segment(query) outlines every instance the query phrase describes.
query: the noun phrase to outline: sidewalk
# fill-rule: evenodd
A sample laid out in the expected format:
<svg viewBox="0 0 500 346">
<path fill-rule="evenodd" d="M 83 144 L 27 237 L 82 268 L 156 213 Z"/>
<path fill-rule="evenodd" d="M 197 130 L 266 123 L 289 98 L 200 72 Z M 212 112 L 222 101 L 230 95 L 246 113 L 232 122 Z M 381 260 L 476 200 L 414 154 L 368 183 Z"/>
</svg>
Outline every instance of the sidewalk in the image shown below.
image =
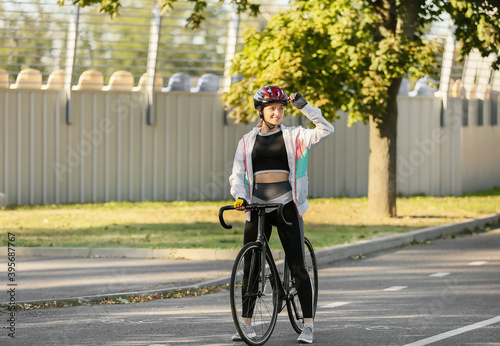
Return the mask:
<svg viewBox="0 0 500 346">
<path fill-rule="evenodd" d="M 98 298 L 104 297 L 149 294 L 177 289 L 221 284 L 228 283 L 233 261 L 238 251 L 210 250 L 199 250 L 105 249 L 71 248 L 16 248 L 16 302 L 46 302 Z M 320 266 L 325 264 L 359 255 L 364 255 L 416 242 L 435 239 L 446 235 L 462 233 L 466 230 L 487 225 L 497 225 L 500 221 L 500 212 L 463 222 L 427 228 L 411 232 L 315 251 Z M 7 247 L 1 247 L 0 265 L 6 268 L 7 258 Z M 5 292 L 0 299 L 2 303 L 6 303 L 8 298 Z M 277 252 L 274 259 L 282 258 L 284 254 Z"/>
</svg>

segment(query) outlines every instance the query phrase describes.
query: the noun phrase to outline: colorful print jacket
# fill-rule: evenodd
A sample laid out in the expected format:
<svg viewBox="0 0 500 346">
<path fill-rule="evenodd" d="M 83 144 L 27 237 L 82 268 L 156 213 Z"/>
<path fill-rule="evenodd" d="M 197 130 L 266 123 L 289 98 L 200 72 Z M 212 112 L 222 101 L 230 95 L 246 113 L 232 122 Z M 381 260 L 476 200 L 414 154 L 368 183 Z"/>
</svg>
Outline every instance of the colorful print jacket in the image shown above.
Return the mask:
<svg viewBox="0 0 500 346">
<path fill-rule="evenodd" d="M 301 126 L 291 127 L 287 127 L 282 124 L 280 126 L 283 133 L 283 137 L 287 153 L 290 171 L 289 180 L 292 187 L 293 196 L 299 215 L 303 215 L 307 211 L 309 204 L 307 200 L 308 192 L 308 177 L 307 170 L 309 151 L 312 147 L 334 132 L 334 127 L 323 117 L 320 109 L 307 104 L 302 110 L 303 114 L 315 125 L 315 128 L 307 129 Z M 252 152 L 256 137 L 261 128 L 255 126 L 251 131 L 243 136 L 238 145 L 234 160 L 232 173 L 229 179 L 231 188 L 230 193 L 235 199 L 242 198 L 250 202 L 252 198 L 254 179 L 252 164 Z M 249 220 L 251 214 L 247 211 L 247 219 Z"/>
</svg>

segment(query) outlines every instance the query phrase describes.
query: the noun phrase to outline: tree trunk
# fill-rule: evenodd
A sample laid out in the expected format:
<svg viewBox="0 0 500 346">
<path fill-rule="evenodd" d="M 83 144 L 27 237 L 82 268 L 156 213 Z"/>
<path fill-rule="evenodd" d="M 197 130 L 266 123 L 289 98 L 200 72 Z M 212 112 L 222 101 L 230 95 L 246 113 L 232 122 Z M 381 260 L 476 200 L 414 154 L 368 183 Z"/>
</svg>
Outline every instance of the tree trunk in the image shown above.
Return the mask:
<svg viewBox="0 0 500 346">
<path fill-rule="evenodd" d="M 397 103 L 397 96 L 402 78 L 395 78 L 388 89 L 388 103 L 383 115 L 370 115 L 370 147 L 369 170 L 368 198 L 370 211 L 377 216 L 384 217 L 396 217 L 397 177 L 396 167 L 397 153 L 397 118 L 398 114 Z M 393 0 L 382 0 L 374 3 L 378 8 L 384 20 L 383 26 L 388 30 L 400 32 L 412 41 L 417 27 L 420 10 L 426 0 L 408 0 L 400 2 L 400 8 L 397 12 L 397 2 Z M 399 17 L 395 16 L 399 11 Z"/>
<path fill-rule="evenodd" d="M 370 211 L 375 215 L 381 217 L 397 217 L 396 206 L 397 189 L 396 178 L 396 166 L 397 152 L 396 148 L 397 134 L 397 117 L 398 113 L 397 104 L 397 94 L 402 79 L 394 79 L 389 89 L 388 102 L 387 107 L 383 115 L 378 117 L 370 116 L 370 145 L 369 168 L 368 200 Z"/>
</svg>

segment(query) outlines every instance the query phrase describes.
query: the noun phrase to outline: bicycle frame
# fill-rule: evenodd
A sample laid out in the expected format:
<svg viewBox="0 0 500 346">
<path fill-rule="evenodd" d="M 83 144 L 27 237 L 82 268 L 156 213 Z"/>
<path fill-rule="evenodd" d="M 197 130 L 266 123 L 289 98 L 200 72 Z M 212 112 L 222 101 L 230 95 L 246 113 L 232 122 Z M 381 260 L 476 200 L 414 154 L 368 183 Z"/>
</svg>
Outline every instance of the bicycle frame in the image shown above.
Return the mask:
<svg viewBox="0 0 500 346">
<path fill-rule="evenodd" d="M 263 231 L 265 223 L 265 209 L 258 209 L 258 232 L 256 242 L 261 243 L 262 248 L 260 261 L 261 265 L 261 280 L 263 287 L 265 284 L 265 270 L 264 270 L 266 262 L 266 255 L 269 250 L 268 243 Z M 272 252 L 271 255 L 272 258 Z M 273 261 L 274 264 L 274 258 Z"/>
<path fill-rule="evenodd" d="M 304 320 L 295 287 L 292 292 L 288 283 L 290 282 L 289 269 L 285 259 L 282 276 L 279 272 L 271 251 L 264 231 L 266 212 L 266 208 L 277 208 L 278 216 L 286 225 L 293 225 L 284 219 L 283 210 L 283 204 L 272 203 L 268 204 L 252 204 L 244 207 L 248 211 L 257 211 L 257 239 L 244 245 L 236 257 L 231 276 L 230 291 L 231 310 L 234 322 L 240 339 L 252 346 L 261 346 L 270 338 L 276 324 L 277 317 L 286 305 L 290 321 L 295 331 L 300 334 Z M 222 226 L 230 230 L 232 226 L 226 224 L 223 218 L 224 211 L 237 209 L 232 206 L 224 206 L 219 209 L 219 219 Z M 304 245 L 315 258 L 314 253 L 312 246 L 308 240 L 304 237 Z M 314 296 L 317 297 L 317 279 L 314 284 Z M 317 272 L 315 268 L 314 277 L 317 278 Z M 313 259 L 313 265 L 315 266 L 315 259 Z"/>
<path fill-rule="evenodd" d="M 244 208 L 250 211 L 256 210 L 258 213 L 258 232 L 256 242 L 260 243 L 262 247 L 260 262 L 262 267 L 261 274 L 262 275 L 261 279 L 262 285 L 265 285 L 265 271 L 264 269 L 266 261 L 265 260 L 267 251 L 271 252 L 270 251 L 267 240 L 265 237 L 263 232 L 265 223 L 265 208 L 278 208 L 278 215 L 280 216 L 284 223 L 290 226 L 292 224 L 285 219 L 283 213 L 283 204 L 279 203 L 275 203 L 263 204 L 253 203 Z M 219 209 L 219 220 L 222 226 L 227 229 L 231 229 L 233 227 L 225 223 L 223 216 L 224 211 L 229 210 L 235 210 L 234 206 L 226 206 Z M 284 293 L 283 283 L 282 279 L 278 277 L 281 287 L 278 288 L 284 296 L 288 299 Z M 275 264 L 273 258 L 273 262 L 275 266 Z M 272 258 L 272 252 L 271 255 Z"/>
</svg>

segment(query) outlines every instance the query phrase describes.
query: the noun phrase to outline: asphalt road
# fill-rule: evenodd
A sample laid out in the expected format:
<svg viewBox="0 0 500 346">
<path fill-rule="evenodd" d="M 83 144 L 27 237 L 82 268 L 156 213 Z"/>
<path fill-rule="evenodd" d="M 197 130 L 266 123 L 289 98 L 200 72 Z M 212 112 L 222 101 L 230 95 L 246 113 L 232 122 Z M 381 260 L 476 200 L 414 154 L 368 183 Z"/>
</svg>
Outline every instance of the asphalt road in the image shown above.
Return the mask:
<svg viewBox="0 0 500 346">
<path fill-rule="evenodd" d="M 233 261 L 205 261 L 183 260 L 124 258 L 66 258 L 22 257 L 16 259 L 16 279 L 17 287 L 16 302 L 21 303 L 73 300 L 83 297 L 99 297 L 113 295 L 125 296 L 138 292 L 164 291 L 206 282 L 225 276 L 230 276 Z M 7 269 L 7 256 L 0 258 L 0 266 Z M 1 303 L 8 302 L 8 295 L 0 294 Z"/>
<path fill-rule="evenodd" d="M 320 283 L 319 305 L 315 323 L 315 345 L 406 345 L 419 346 L 431 344 L 436 346 L 453 345 L 500 345 L 500 229 L 486 233 L 452 239 L 434 241 L 430 244 L 405 247 L 372 255 L 362 259 L 348 260 L 322 267 L 319 273 Z M 104 305 L 19 311 L 15 312 L 15 339 L 8 337 L 9 330 L 4 327 L 0 332 L 0 345 L 235 345 L 229 339 L 234 332 L 229 305 L 229 291 L 208 296 L 154 301 L 144 303 L 117 305 Z M 290 326 L 286 313 L 281 313 L 275 331 L 267 345 L 296 345 L 297 335 Z M 10 317 L 4 310 L 0 317 L 4 326 Z"/>
</svg>

